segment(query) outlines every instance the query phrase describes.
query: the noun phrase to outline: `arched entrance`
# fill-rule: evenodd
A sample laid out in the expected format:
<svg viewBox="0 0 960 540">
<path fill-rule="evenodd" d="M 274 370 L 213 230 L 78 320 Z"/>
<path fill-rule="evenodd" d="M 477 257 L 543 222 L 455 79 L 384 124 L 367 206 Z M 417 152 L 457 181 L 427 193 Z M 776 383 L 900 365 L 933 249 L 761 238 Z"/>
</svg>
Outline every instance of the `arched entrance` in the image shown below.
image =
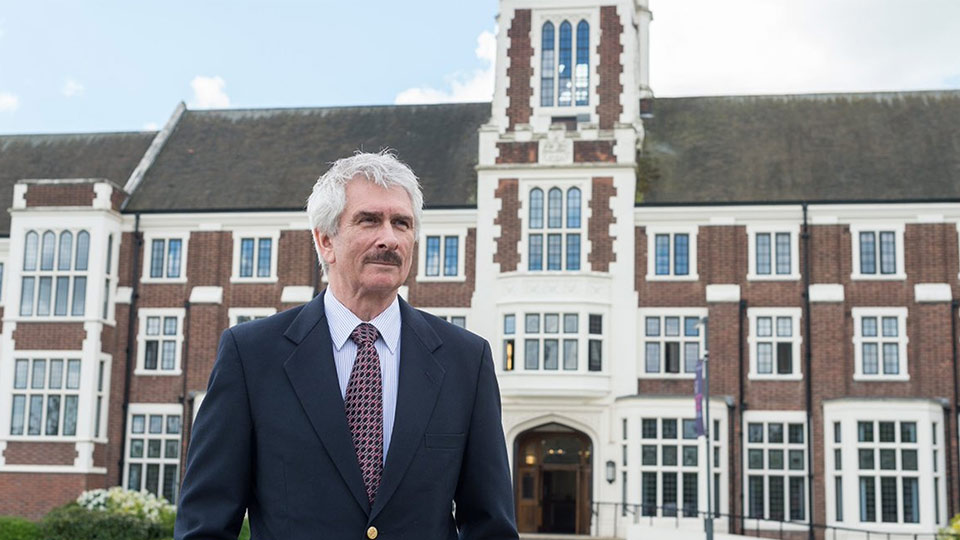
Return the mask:
<svg viewBox="0 0 960 540">
<path fill-rule="evenodd" d="M 517 436 L 514 443 L 515 472 L 514 477 L 517 524 L 520 532 L 533 532 L 579 534 L 589 534 L 591 513 L 592 489 L 592 443 L 586 434 L 556 423 L 550 423 L 526 431 Z"/>
</svg>

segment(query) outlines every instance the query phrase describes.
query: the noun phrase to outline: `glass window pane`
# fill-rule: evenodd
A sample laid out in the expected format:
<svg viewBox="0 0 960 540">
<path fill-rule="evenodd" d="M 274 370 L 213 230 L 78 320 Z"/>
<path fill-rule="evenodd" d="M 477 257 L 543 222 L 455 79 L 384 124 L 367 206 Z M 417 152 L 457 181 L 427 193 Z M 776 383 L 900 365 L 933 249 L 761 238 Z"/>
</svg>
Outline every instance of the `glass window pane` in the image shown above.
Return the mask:
<svg viewBox="0 0 960 540">
<path fill-rule="evenodd" d="M 578 369 L 578 340 L 564 340 L 564 370 L 574 370 Z"/>
<path fill-rule="evenodd" d="M 165 441 L 164 456 L 166 458 L 178 458 L 179 448 L 179 440 L 169 439 Z"/>
<path fill-rule="evenodd" d="M 544 370 L 557 370 L 558 366 L 559 344 L 557 339 L 545 339 L 543 343 L 544 349 Z"/>
<path fill-rule="evenodd" d="M 29 231 L 26 235 L 25 239 L 23 269 L 26 271 L 32 271 L 36 270 L 39 238 L 38 234 L 34 231 Z"/>
<path fill-rule="evenodd" d="M 578 314 L 564 314 L 564 333 L 578 333 Z"/>
<path fill-rule="evenodd" d="M 558 234 L 549 234 L 547 237 L 547 270 L 561 270 L 562 244 L 562 235 Z"/>
<path fill-rule="evenodd" d="M 680 276 L 689 274 L 689 234 L 674 234 L 674 274 Z"/>
<path fill-rule="evenodd" d="M 862 232 L 859 234 L 860 246 L 860 272 L 863 274 L 876 274 L 876 253 L 875 236 L 873 232 Z"/>
<path fill-rule="evenodd" d="M 764 476 L 750 476 L 748 481 L 749 493 L 749 517 L 754 518 L 764 518 L 765 514 L 764 507 L 765 503 L 764 490 Z"/>
<path fill-rule="evenodd" d="M 167 263 L 167 278 L 179 278 L 181 273 L 181 263 L 182 239 L 170 239 L 168 244 Z"/>
<path fill-rule="evenodd" d="M 757 327 L 756 330 L 756 335 L 759 337 L 769 337 L 773 335 L 772 330 L 772 317 L 757 317 L 756 322 Z"/>
<path fill-rule="evenodd" d="M 80 384 L 80 359 L 70 359 L 68 362 L 67 387 L 69 389 L 78 389 Z"/>
<path fill-rule="evenodd" d="M 42 239 L 40 270 L 53 270 L 54 266 L 55 248 L 56 236 L 52 231 L 48 231 L 43 234 Z"/>
<path fill-rule="evenodd" d="M 161 369 L 166 370 L 171 370 L 175 369 L 176 349 L 176 341 L 166 340 L 162 343 L 161 365 Z"/>
<path fill-rule="evenodd" d="M 525 319 L 525 332 L 529 334 L 530 333 L 540 333 L 540 314 L 526 314 Z"/>
<path fill-rule="evenodd" d="M 883 368 L 884 374 L 891 375 L 895 375 L 899 373 L 899 345 L 895 343 L 883 343 Z"/>
<path fill-rule="evenodd" d="M 128 476 L 127 489 L 135 491 L 139 491 L 141 488 L 141 471 L 142 465 L 138 463 L 130 463 L 128 469 Z"/>
<path fill-rule="evenodd" d="M 548 193 L 548 205 L 547 210 L 548 220 L 547 224 L 548 228 L 562 228 L 562 193 L 560 189 L 556 188 L 551 188 Z"/>
<path fill-rule="evenodd" d="M 794 476 L 789 478 L 790 519 L 796 521 L 805 519 L 805 483 L 803 478 Z"/>
<path fill-rule="evenodd" d="M 543 227 L 543 194 L 542 190 L 538 188 L 533 188 L 530 193 L 530 205 L 529 228 L 534 229 L 539 229 Z"/>
<path fill-rule="evenodd" d="M 664 317 L 665 329 L 665 336 L 680 336 L 680 317 Z"/>
<path fill-rule="evenodd" d="M 869 470 L 874 469 L 874 453 L 873 449 L 859 449 L 858 456 L 859 469 L 863 470 Z"/>
<path fill-rule="evenodd" d="M 154 434 L 159 434 L 163 432 L 163 415 L 149 415 L 149 433 Z"/>
<path fill-rule="evenodd" d="M 145 487 L 145 489 L 149 492 L 159 496 L 159 464 L 147 464 Z"/>
<path fill-rule="evenodd" d="M 896 273 L 896 261 L 895 238 L 895 233 L 886 231 L 880 233 L 880 244 L 881 274 L 892 274 Z"/>
<path fill-rule="evenodd" d="M 581 20 L 577 25 L 576 48 L 576 65 L 574 75 L 575 92 L 574 92 L 576 105 L 580 106 L 589 104 L 589 59 L 590 54 L 589 39 L 589 25 L 585 20 Z"/>
<path fill-rule="evenodd" d="M 763 424 L 761 423 L 748 423 L 748 441 L 752 443 L 758 443 L 763 442 L 764 433 Z"/>
<path fill-rule="evenodd" d="M 768 493 L 769 515 L 769 519 L 774 520 L 783 520 L 785 516 L 784 509 L 785 505 L 784 496 L 784 480 L 783 476 L 771 476 L 768 480 L 768 485 L 769 489 Z"/>
<path fill-rule="evenodd" d="M 149 439 L 147 443 L 147 458 L 161 458 L 161 450 L 162 440 L 158 439 Z"/>
<path fill-rule="evenodd" d="M 33 362 L 33 368 L 31 380 L 31 389 L 42 389 L 46 387 L 46 382 L 45 378 L 46 374 L 46 360 L 42 359 L 35 359 Z"/>
<path fill-rule="evenodd" d="M 777 337 L 792 337 L 793 333 L 792 317 L 777 317 Z"/>
<path fill-rule="evenodd" d="M 916 443 L 917 439 L 916 422 L 901 422 L 901 443 Z"/>
<path fill-rule="evenodd" d="M 179 434 L 181 428 L 180 415 L 168 415 L 166 418 L 166 434 Z"/>
<path fill-rule="evenodd" d="M 881 442 L 895 442 L 895 422 L 879 422 L 878 430 L 879 440 Z"/>
<path fill-rule="evenodd" d="M 60 389 L 63 383 L 63 359 L 52 359 L 50 362 L 50 374 L 47 387 L 51 389 Z"/>
<path fill-rule="evenodd" d="M 157 368 L 159 353 L 159 342 L 156 340 L 149 340 L 145 342 L 144 361 L 144 368 L 152 370 Z"/>
<path fill-rule="evenodd" d="M 146 335 L 150 336 L 159 335 L 160 333 L 160 326 L 161 318 L 157 316 L 151 316 L 146 318 Z"/>
<path fill-rule="evenodd" d="M 873 442 L 874 438 L 873 431 L 874 426 L 872 422 L 859 421 L 858 424 L 858 442 Z"/>
<path fill-rule="evenodd" d="M 667 466 L 673 466 L 677 465 L 678 461 L 677 450 L 677 446 L 673 445 L 665 445 L 661 447 L 661 457 L 662 465 Z"/>
<path fill-rule="evenodd" d="M 65 316 L 68 314 L 69 290 L 70 278 L 65 276 L 58 276 L 56 279 L 56 288 L 54 310 L 54 315 L 59 316 Z"/>
<path fill-rule="evenodd" d="M 656 337 L 660 335 L 660 317 L 646 317 L 646 336 Z"/>
<path fill-rule="evenodd" d="M 577 188 L 574 187 L 567 190 L 567 228 L 580 228 L 581 224 L 581 191 Z"/>
<path fill-rule="evenodd" d="M 768 423 L 768 442 L 773 443 L 782 443 L 784 439 L 783 436 L 783 423 Z"/>
<path fill-rule="evenodd" d="M 778 470 L 782 470 L 784 467 L 784 461 L 783 450 L 778 450 L 770 449 L 767 456 L 768 462 L 768 468 Z"/>
<path fill-rule="evenodd" d="M 878 374 L 878 348 L 876 343 L 862 343 L 862 370 L 864 374 Z"/>
<path fill-rule="evenodd" d="M 682 431 L 684 439 L 697 439 L 697 422 L 693 419 L 682 419 Z"/>
<path fill-rule="evenodd" d="M 670 275 L 670 239 L 668 234 L 655 234 L 655 275 Z"/>
<path fill-rule="evenodd" d="M 25 359 L 19 359 L 15 361 L 15 366 L 14 389 L 23 389 L 27 388 L 27 385 L 29 373 L 29 362 Z"/>
<path fill-rule="evenodd" d="M 67 395 L 64 399 L 64 420 L 63 435 L 71 436 L 76 435 L 77 416 L 78 404 L 78 396 L 74 395 Z"/>
<path fill-rule="evenodd" d="M 544 314 L 544 332 L 547 333 L 553 333 L 551 334 L 559 333 L 559 321 L 560 319 L 559 314 Z"/>
<path fill-rule="evenodd" d="M 644 418 L 642 421 L 642 438 L 646 439 L 653 438 L 653 439 L 657 438 L 657 432 L 658 424 L 656 419 Z"/>
<path fill-rule="evenodd" d="M 877 317 L 863 317 L 861 321 L 862 333 L 862 337 L 873 337 L 877 336 Z"/>
<path fill-rule="evenodd" d="M 667 439 L 677 439 L 677 423 L 676 419 L 662 419 L 661 423 L 662 427 L 662 438 Z"/>
<path fill-rule="evenodd" d="M 458 256 L 459 238 L 456 236 L 446 236 L 444 240 L 445 244 L 444 251 L 444 276 L 454 276 L 458 275 Z"/>
<path fill-rule="evenodd" d="M 86 271 L 88 266 L 89 245 L 90 241 L 89 233 L 86 231 L 80 231 L 77 236 L 76 259 L 74 269 L 78 271 Z"/>
<path fill-rule="evenodd" d="M 271 277 L 271 272 L 272 238 L 259 238 L 258 243 L 257 272 L 257 277 Z"/>
<path fill-rule="evenodd" d="M 76 316 L 83 316 L 85 311 L 86 283 L 86 277 L 75 277 L 74 282 L 73 301 L 71 315 Z"/>
<path fill-rule="evenodd" d="M 769 275 L 771 272 L 771 237 L 769 233 L 758 233 L 755 238 L 756 248 L 756 273 L 759 275 Z"/>
<path fill-rule="evenodd" d="M 145 427 L 145 415 L 134 415 L 132 418 L 132 423 L 131 432 L 137 434 L 144 433 Z"/>
<path fill-rule="evenodd" d="M 24 417 L 26 401 L 26 395 L 14 395 L 12 405 L 11 428 L 10 435 L 22 435 L 24 428 Z"/>
<path fill-rule="evenodd" d="M 919 523 L 918 479 L 907 477 L 903 479 L 903 519 L 905 523 Z M 938 494 L 939 490 L 935 489 L 935 494 Z"/>
<path fill-rule="evenodd" d="M 693 342 L 686 342 L 684 345 L 684 371 L 688 373 L 694 373 L 696 370 L 697 363 L 699 359 L 699 343 Z"/>
<path fill-rule="evenodd" d="M 660 344 L 657 342 L 647 342 L 645 350 L 645 371 L 648 373 L 660 373 Z"/>
<path fill-rule="evenodd" d="M 554 106 L 554 75 L 555 77 L 554 64 L 555 60 L 554 53 L 554 28 L 552 22 L 546 22 L 542 28 L 541 55 L 541 106 Z"/>
<path fill-rule="evenodd" d="M 880 449 L 879 454 L 880 452 L 879 466 L 881 470 L 896 470 L 896 451 L 893 449 Z"/>
<path fill-rule="evenodd" d="M 763 450 L 757 449 L 748 449 L 748 469 L 763 469 L 764 454 Z"/>
<path fill-rule="evenodd" d="M 163 277 L 163 273 L 165 244 L 165 240 L 161 239 L 153 239 L 151 245 L 150 278 L 159 278 Z"/>
<path fill-rule="evenodd" d="M 137 458 L 143 457 L 144 447 L 144 439 L 132 439 L 130 449 L 130 457 Z"/>
<path fill-rule="evenodd" d="M 804 463 L 804 450 L 789 450 L 788 454 L 789 464 L 789 468 L 792 470 L 803 470 L 805 466 Z"/>
<path fill-rule="evenodd" d="M 525 342 L 525 356 L 524 361 L 525 369 L 530 370 L 534 370 L 539 369 L 539 340 L 535 339 L 527 339 Z"/>
<path fill-rule="evenodd" d="M 761 374 L 771 374 L 773 371 L 773 349 L 771 343 L 757 343 L 757 372 Z"/>
<path fill-rule="evenodd" d="M 461 328 L 466 328 L 465 316 L 450 316 L 450 323 Z"/>
<path fill-rule="evenodd" d="M 46 424 L 45 435 L 57 435 L 59 431 L 60 395 L 47 395 L 47 402 Z"/>
<path fill-rule="evenodd" d="M 538 271 L 543 269 L 543 238 L 541 234 L 531 234 L 529 237 L 528 269 Z"/>
<path fill-rule="evenodd" d="M 897 479 L 893 477 L 880 477 L 881 483 L 880 489 L 881 491 L 881 518 L 883 522 L 895 523 L 899 520 L 898 511 L 898 506 Z"/>
<path fill-rule="evenodd" d="M 790 233 L 776 233 L 776 273 L 780 275 L 790 274 L 791 270 L 791 250 Z"/>
<path fill-rule="evenodd" d="M 657 446 L 653 445 L 642 445 L 642 465 L 657 465 L 657 456 L 658 458 Z"/>
<path fill-rule="evenodd" d="M 71 231 L 63 231 L 60 235 L 58 262 L 58 270 L 70 270 L 72 250 L 72 243 L 73 237 Z"/>
<path fill-rule="evenodd" d="M 177 317 L 173 316 L 163 317 L 163 334 L 167 336 L 173 336 L 177 335 Z"/>
<path fill-rule="evenodd" d="M 590 339 L 588 342 L 588 371 L 594 372 L 598 372 L 602 371 L 602 341 L 597 339 Z"/>
<path fill-rule="evenodd" d="M 52 287 L 52 278 L 48 276 L 39 278 L 38 299 L 36 312 L 38 316 L 46 316 L 50 314 Z"/>
<path fill-rule="evenodd" d="M 570 106 L 573 102 L 572 77 L 572 26 L 567 20 L 560 24 L 559 35 L 558 87 L 558 106 Z"/>
<path fill-rule="evenodd" d="M 580 235 L 576 233 L 566 234 L 567 244 L 566 269 L 573 271 L 580 270 Z"/>
<path fill-rule="evenodd" d="M 23 277 L 22 280 L 21 301 L 20 312 L 20 316 L 29 316 L 33 314 L 34 287 L 36 278 L 32 277 Z"/>
<path fill-rule="evenodd" d="M 789 442 L 792 444 L 802 444 L 804 441 L 804 424 L 789 424 Z"/>
<path fill-rule="evenodd" d="M 43 412 L 43 395 L 30 395 L 30 402 L 29 418 L 28 431 L 27 435 L 41 435 L 41 423 Z"/>
<path fill-rule="evenodd" d="M 684 335 L 690 337 L 695 337 L 699 335 L 699 319 L 696 317 L 684 317 Z"/>
<path fill-rule="evenodd" d="M 169 502 L 172 501 L 176 501 L 177 473 L 178 465 L 169 463 L 163 464 L 163 486 L 161 496 Z"/>
<path fill-rule="evenodd" d="M 882 335 L 885 337 L 898 337 L 898 317 L 882 317 Z"/>
<path fill-rule="evenodd" d="M 239 274 L 240 277 L 253 277 L 254 250 L 254 238 L 241 238 L 240 249 Z"/>
</svg>

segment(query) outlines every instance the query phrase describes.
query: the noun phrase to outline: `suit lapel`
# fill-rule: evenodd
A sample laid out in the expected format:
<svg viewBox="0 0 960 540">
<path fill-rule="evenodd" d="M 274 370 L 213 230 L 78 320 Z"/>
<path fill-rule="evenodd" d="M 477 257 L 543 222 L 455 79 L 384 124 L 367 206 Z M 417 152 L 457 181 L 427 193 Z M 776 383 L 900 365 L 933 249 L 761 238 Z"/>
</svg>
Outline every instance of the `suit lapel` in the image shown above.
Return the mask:
<svg viewBox="0 0 960 540">
<path fill-rule="evenodd" d="M 398 392 L 394 427 L 381 482 L 370 516 L 371 521 L 383 509 L 397 488 L 423 438 L 425 430 L 437 400 L 445 371 L 432 354 L 441 344 L 440 339 L 424 320 L 420 314 L 401 299 L 400 303 L 402 327 L 401 332 Z"/>
<path fill-rule="evenodd" d="M 359 504 L 365 511 L 369 511 L 369 504 L 351 435 L 347 424 L 333 355 L 330 335 L 323 308 L 323 293 L 304 307 L 284 335 L 299 346 L 283 364 L 287 376 L 316 433 L 335 464 L 340 474 Z"/>
</svg>

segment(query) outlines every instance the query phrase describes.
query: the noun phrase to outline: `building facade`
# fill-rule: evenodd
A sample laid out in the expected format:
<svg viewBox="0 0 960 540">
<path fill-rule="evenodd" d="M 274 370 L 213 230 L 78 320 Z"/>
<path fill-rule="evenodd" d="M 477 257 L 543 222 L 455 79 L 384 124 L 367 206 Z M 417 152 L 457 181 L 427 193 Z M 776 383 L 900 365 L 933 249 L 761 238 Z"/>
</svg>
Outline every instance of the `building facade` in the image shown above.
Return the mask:
<svg viewBox="0 0 960 540">
<path fill-rule="evenodd" d="M 176 499 L 190 433 L 224 328 L 306 303 L 324 287 L 303 208 L 311 187 L 328 162 L 362 148 L 392 147 L 421 177 L 427 202 L 413 269 L 401 293 L 411 304 L 488 338 L 494 350 L 521 531 L 620 535 L 634 522 L 698 528 L 709 497 L 718 513 L 717 530 L 808 534 L 811 524 L 910 534 L 932 533 L 960 508 L 957 354 L 960 276 L 960 92 L 655 99 L 649 85 L 648 34 L 652 16 L 645 0 L 500 0 L 496 90 L 491 104 L 195 111 L 179 106 L 160 132 L 0 137 L 0 198 L 11 201 L 0 246 L 0 513 L 37 517 L 88 489 L 120 485 Z M 696 433 L 693 388 L 697 360 L 710 355 L 709 450 Z"/>
</svg>

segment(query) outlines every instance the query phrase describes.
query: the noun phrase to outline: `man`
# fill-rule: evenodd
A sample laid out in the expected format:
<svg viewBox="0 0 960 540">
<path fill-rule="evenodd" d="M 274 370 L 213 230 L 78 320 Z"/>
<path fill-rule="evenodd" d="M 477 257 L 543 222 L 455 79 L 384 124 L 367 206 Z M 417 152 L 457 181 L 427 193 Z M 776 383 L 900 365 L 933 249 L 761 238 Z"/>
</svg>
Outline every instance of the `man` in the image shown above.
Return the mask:
<svg viewBox="0 0 960 540">
<path fill-rule="evenodd" d="M 422 212 L 422 195 L 414 173 L 389 153 L 359 154 L 338 161 L 317 181 L 307 205 L 314 243 L 330 286 L 307 305 L 225 330 L 205 397 L 192 432 L 175 531 L 175 539 L 235 539 L 248 508 L 253 538 L 278 540 L 315 539 L 516 539 L 512 490 L 501 423 L 499 395 L 489 346 L 483 339 L 413 308 L 397 296 L 409 272 Z"/>
</svg>

